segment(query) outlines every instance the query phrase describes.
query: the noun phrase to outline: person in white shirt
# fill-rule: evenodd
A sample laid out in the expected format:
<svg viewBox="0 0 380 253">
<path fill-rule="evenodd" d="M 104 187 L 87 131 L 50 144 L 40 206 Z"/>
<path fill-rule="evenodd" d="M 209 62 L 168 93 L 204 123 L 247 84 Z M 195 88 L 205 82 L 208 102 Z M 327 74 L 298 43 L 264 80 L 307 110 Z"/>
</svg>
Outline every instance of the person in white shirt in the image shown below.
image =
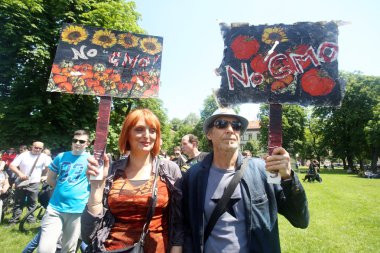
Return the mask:
<svg viewBox="0 0 380 253">
<path fill-rule="evenodd" d="M 15 203 L 13 211 L 13 215 L 9 222 L 11 225 L 18 222 L 22 213 L 25 204 L 29 212 L 37 203 L 38 194 L 40 187 L 41 176 L 47 172 L 47 168 L 52 161 L 50 157 L 43 153 L 42 152 L 44 145 L 41 141 L 35 141 L 32 146 L 32 150 L 27 152 L 22 153 L 13 160 L 9 167 L 17 176 L 16 182 L 15 199 Z M 29 184 L 25 186 L 19 187 L 18 186 L 19 183 L 28 179 Z M 28 222 L 32 223 L 35 222 L 35 218 L 33 216 L 29 216 Z"/>
</svg>

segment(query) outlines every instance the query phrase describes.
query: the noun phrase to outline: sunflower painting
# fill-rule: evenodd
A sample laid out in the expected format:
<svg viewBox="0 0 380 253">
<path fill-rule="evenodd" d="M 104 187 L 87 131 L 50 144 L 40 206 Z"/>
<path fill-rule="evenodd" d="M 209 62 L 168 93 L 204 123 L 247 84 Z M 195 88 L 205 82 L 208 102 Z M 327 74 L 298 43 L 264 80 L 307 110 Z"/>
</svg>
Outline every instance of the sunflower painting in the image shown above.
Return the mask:
<svg viewBox="0 0 380 253">
<path fill-rule="evenodd" d="M 287 38 L 285 33 L 282 28 L 276 27 L 271 27 L 264 29 L 264 31 L 262 37 L 262 41 L 267 44 L 273 44 L 277 41 L 280 42 L 284 42 L 288 41 L 288 38 Z"/>
<path fill-rule="evenodd" d="M 103 47 L 104 48 L 109 48 L 116 44 L 117 40 L 115 34 L 108 30 L 97 30 L 93 36 L 92 43 Z"/>
<path fill-rule="evenodd" d="M 131 33 L 127 33 L 125 34 L 120 34 L 118 37 L 118 43 L 126 48 L 132 48 L 138 46 L 139 38 Z"/>
<path fill-rule="evenodd" d="M 87 39 L 88 35 L 87 31 L 83 28 L 84 27 L 74 25 L 70 25 L 63 30 L 61 37 L 62 41 L 67 42 L 67 43 L 77 45 L 78 43 Z"/>
<path fill-rule="evenodd" d="M 147 53 L 151 55 L 154 55 L 162 51 L 162 47 L 160 43 L 158 42 L 157 38 L 145 38 L 140 41 L 140 47 L 142 50 L 142 51 Z"/>
<path fill-rule="evenodd" d="M 143 98 L 151 98 L 158 97 L 163 39 L 162 37 L 113 30 L 102 28 L 98 28 L 74 24 L 64 24 L 61 35 L 50 76 L 47 91 L 103 96 Z"/>
</svg>

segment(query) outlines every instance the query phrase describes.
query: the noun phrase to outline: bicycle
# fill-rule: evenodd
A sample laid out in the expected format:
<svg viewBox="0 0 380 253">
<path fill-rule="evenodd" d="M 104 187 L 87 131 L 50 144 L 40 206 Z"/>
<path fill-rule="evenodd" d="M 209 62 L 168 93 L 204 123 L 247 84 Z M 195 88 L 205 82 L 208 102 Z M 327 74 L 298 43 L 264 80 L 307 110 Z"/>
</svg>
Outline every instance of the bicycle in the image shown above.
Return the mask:
<svg viewBox="0 0 380 253">
<path fill-rule="evenodd" d="M 54 189 L 50 186 L 45 182 L 44 182 L 42 187 L 38 195 L 38 201 L 39 203 L 24 216 L 19 223 L 19 229 L 21 232 L 25 232 L 30 230 L 39 228 L 40 224 L 37 220 L 40 221 L 44 215 L 50 199 L 51 195 Z M 28 223 L 28 219 L 31 215 L 35 217 L 37 221 L 34 223 Z"/>
<path fill-rule="evenodd" d="M 25 232 L 30 231 L 30 230 L 39 228 L 40 226 L 39 222 L 37 222 L 37 220 L 40 221 L 42 218 L 46 210 L 45 209 L 43 206 L 38 204 L 32 209 L 20 220 L 19 225 L 19 229 L 21 232 Z M 29 216 L 30 216 L 33 215 L 36 219 L 36 222 L 32 223 L 29 223 L 28 220 Z"/>
</svg>

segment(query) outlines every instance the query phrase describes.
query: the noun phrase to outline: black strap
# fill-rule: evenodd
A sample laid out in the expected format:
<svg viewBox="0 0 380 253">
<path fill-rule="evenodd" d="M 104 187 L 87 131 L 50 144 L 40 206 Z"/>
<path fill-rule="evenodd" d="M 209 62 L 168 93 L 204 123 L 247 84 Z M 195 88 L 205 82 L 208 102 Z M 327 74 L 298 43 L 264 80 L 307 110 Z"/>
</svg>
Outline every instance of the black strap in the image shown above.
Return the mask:
<svg viewBox="0 0 380 253">
<path fill-rule="evenodd" d="M 30 177 L 32 174 L 37 163 L 37 161 L 38 161 L 41 154 L 42 153 L 38 154 L 38 155 L 33 165 L 28 177 Z"/>
<path fill-rule="evenodd" d="M 226 211 L 226 206 L 240 181 L 248 164 L 248 158 L 244 158 L 242 165 L 237 170 L 226 189 L 225 189 L 221 198 L 218 202 L 213 211 L 211 215 L 208 223 L 205 230 L 204 235 L 204 244 L 205 244 L 215 225 L 220 216 Z"/>
<path fill-rule="evenodd" d="M 29 173 L 28 178 L 29 180 L 34 170 L 38 160 L 39 160 L 41 153 L 40 153 L 35 160 L 30 172 Z M 16 186 L 16 187 L 22 182 L 24 182 L 18 177 L 17 177 L 15 182 Z M 19 169 L 21 170 L 20 167 Z"/>
<path fill-rule="evenodd" d="M 146 236 L 149 232 L 149 228 L 150 222 L 154 214 L 155 209 L 157 201 L 157 180 L 159 172 L 158 170 L 160 162 L 160 159 L 157 159 L 156 164 L 155 171 L 155 175 L 152 190 L 151 204 L 148 210 L 147 215 L 146 221 L 143 227 L 143 229 L 139 242 L 142 245 L 144 245 L 145 238 Z"/>
</svg>

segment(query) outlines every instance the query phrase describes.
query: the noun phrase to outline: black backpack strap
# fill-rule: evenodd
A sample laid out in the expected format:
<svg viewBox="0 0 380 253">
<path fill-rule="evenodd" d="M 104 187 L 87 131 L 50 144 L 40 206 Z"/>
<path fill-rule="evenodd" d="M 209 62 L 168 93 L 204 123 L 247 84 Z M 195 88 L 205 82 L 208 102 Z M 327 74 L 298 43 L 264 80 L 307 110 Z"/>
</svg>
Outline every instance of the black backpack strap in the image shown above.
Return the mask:
<svg viewBox="0 0 380 253">
<path fill-rule="evenodd" d="M 226 207 L 232 195 L 240 181 L 248 164 L 249 159 L 245 158 L 241 166 L 236 172 L 226 189 L 225 189 L 221 198 L 218 202 L 213 211 L 211 215 L 208 223 L 205 230 L 204 235 L 204 244 L 205 244 L 215 225 L 220 216 L 226 211 Z"/>
</svg>

